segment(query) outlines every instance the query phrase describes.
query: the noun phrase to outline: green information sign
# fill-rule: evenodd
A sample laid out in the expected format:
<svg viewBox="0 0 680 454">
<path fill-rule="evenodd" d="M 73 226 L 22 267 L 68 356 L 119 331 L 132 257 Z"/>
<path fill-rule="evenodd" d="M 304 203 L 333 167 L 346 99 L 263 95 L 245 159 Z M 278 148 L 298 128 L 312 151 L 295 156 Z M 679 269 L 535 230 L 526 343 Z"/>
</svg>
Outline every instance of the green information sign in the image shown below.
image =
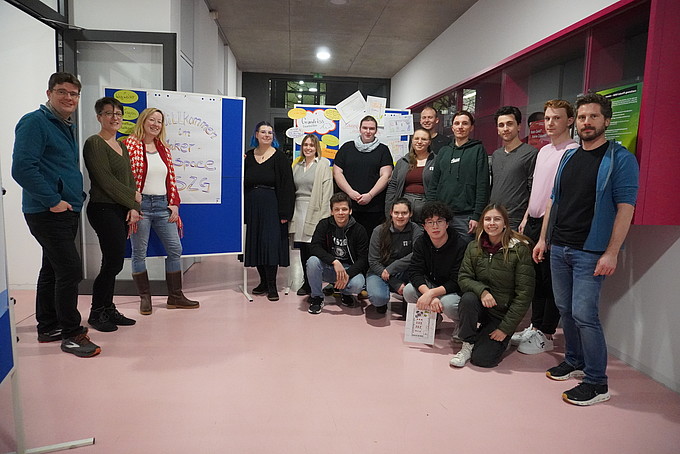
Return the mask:
<svg viewBox="0 0 680 454">
<path fill-rule="evenodd" d="M 620 143 L 630 151 L 635 154 L 636 148 L 640 110 L 642 83 L 635 84 L 604 90 L 598 92 L 611 100 L 612 104 L 613 114 L 610 124 L 605 133 L 606 138 L 614 140 Z"/>
</svg>

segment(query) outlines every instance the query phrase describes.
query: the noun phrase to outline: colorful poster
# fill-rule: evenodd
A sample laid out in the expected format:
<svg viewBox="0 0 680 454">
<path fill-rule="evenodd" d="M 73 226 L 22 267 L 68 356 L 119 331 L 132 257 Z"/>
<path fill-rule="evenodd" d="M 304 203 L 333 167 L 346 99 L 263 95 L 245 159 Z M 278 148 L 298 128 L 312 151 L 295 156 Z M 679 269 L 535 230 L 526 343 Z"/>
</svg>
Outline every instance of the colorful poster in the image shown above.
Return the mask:
<svg viewBox="0 0 680 454">
<path fill-rule="evenodd" d="M 339 135 L 339 129 L 340 115 L 335 107 L 327 106 L 299 105 L 295 105 L 295 108 L 289 111 L 288 116 L 294 120 L 294 127 L 289 129 L 286 134 L 290 137 L 295 139 L 294 159 L 300 155 L 300 149 L 302 138 L 307 134 L 314 134 L 319 138 L 322 151 L 322 156 L 328 159 L 332 162 L 338 149 L 340 144 Z"/>
<path fill-rule="evenodd" d="M 598 92 L 611 100 L 612 104 L 613 115 L 610 124 L 605 133 L 606 138 L 617 141 L 634 154 L 636 151 L 636 147 L 640 112 L 642 83 L 635 84 L 604 90 Z"/>
</svg>

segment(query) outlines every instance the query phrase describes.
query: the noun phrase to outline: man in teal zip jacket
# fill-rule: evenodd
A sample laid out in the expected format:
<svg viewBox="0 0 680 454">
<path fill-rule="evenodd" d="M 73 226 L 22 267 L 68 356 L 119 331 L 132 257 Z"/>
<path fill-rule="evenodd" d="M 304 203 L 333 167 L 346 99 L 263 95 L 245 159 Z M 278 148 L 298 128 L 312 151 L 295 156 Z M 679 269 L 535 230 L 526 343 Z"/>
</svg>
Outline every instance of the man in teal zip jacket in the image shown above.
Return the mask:
<svg viewBox="0 0 680 454">
<path fill-rule="evenodd" d="M 80 213 L 85 199 L 82 176 L 79 165 L 79 152 L 74 126 L 70 120 L 77 107 L 81 88 L 81 82 L 70 73 L 54 73 L 49 80 L 47 93 L 48 101 L 37 110 L 24 115 L 16 125 L 12 164 L 12 176 L 22 188 L 22 210 L 30 231 L 42 248 L 42 266 L 38 278 L 36 296 L 36 315 L 39 342 L 51 342 L 60 340 L 62 350 L 80 357 L 91 357 L 100 353 L 100 348 L 89 340 L 86 328 L 81 326 L 81 316 L 77 308 L 79 283 L 82 279 L 82 264 L 75 242 L 78 229 Z"/>
</svg>

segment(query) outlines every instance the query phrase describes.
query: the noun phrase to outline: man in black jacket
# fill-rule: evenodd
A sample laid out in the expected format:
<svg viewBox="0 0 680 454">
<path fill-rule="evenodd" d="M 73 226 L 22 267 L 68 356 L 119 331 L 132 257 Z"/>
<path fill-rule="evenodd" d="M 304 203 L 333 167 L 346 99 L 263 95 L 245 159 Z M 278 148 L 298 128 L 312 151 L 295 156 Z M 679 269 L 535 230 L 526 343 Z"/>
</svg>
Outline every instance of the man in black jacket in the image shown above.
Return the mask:
<svg viewBox="0 0 680 454">
<path fill-rule="evenodd" d="M 454 321 L 458 321 L 458 306 L 461 291 L 458 282 L 458 272 L 468 243 L 456 231 L 449 223 L 453 216 L 448 206 L 441 202 L 427 202 L 423 208 L 422 213 L 426 235 L 422 235 L 414 244 L 409 271 L 410 282 L 404 289 L 403 295 L 406 302 L 412 304 L 417 304 L 418 309 L 429 310 L 439 313 L 443 312 Z"/>
<path fill-rule="evenodd" d="M 310 304 L 308 311 L 313 314 L 319 314 L 324 304 L 322 286 L 324 281 L 334 283 L 334 287 L 342 293 L 342 305 L 349 307 L 354 306 L 354 299 L 352 295 L 358 294 L 365 286 L 365 273 L 368 267 L 368 237 L 364 228 L 352 218 L 351 200 L 349 196 L 341 191 L 331 196 L 330 203 L 332 216 L 322 219 L 317 226 L 312 238 L 310 248 L 310 256 L 306 265 L 308 278 L 311 289 Z"/>
</svg>

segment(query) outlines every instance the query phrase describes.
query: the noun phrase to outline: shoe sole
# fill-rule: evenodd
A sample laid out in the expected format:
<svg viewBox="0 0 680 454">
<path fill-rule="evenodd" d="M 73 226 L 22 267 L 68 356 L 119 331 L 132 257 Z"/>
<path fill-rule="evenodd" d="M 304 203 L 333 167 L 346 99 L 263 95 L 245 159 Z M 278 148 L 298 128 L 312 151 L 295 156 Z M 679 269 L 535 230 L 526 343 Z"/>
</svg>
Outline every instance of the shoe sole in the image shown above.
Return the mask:
<svg viewBox="0 0 680 454">
<path fill-rule="evenodd" d="M 198 304 L 194 306 L 174 305 L 165 304 L 168 309 L 196 309 L 200 307 L 200 305 Z"/>
<path fill-rule="evenodd" d="M 313 311 L 310 309 L 308 309 L 308 313 L 312 314 L 317 315 L 321 313 L 321 309 L 323 308 L 323 304 L 320 309 L 317 311 Z"/>
<path fill-rule="evenodd" d="M 573 371 L 568 374 L 561 376 L 554 376 L 549 373 L 551 372 L 546 372 L 546 376 L 550 379 L 557 381 L 563 381 L 567 380 L 571 378 L 575 378 L 579 379 L 584 377 L 585 375 L 583 371 L 579 370 L 574 370 L 576 371 Z"/>
<path fill-rule="evenodd" d="M 103 329 L 93 324 L 88 321 L 88 324 L 94 329 L 100 332 L 113 332 L 118 330 L 118 326 L 114 324 L 113 327 L 114 328 L 107 328 Z"/>
<path fill-rule="evenodd" d="M 152 311 L 141 311 L 140 309 L 139 313 L 142 315 L 151 315 L 152 313 Z"/>
<path fill-rule="evenodd" d="M 520 345 L 517 350 L 520 353 L 528 355 L 532 355 L 553 351 L 555 347 L 550 348 L 538 349 L 526 351 L 524 351 Z"/>
<path fill-rule="evenodd" d="M 574 405 L 581 406 L 588 406 L 593 405 L 597 403 L 604 402 L 610 400 L 611 396 L 608 392 L 603 394 L 599 394 L 593 398 L 587 401 L 577 401 L 569 399 L 566 393 L 563 393 L 562 396 L 563 401 Z"/>
<path fill-rule="evenodd" d="M 50 343 L 58 341 L 60 341 L 63 339 L 60 337 L 53 339 L 38 339 L 38 342 L 41 343 Z"/>
<path fill-rule="evenodd" d="M 99 347 L 91 353 L 81 353 L 69 350 L 66 350 L 62 349 L 62 351 L 68 353 L 72 354 L 77 357 L 82 358 L 87 358 L 96 356 L 100 354 L 101 352 L 101 348 Z"/>
</svg>

